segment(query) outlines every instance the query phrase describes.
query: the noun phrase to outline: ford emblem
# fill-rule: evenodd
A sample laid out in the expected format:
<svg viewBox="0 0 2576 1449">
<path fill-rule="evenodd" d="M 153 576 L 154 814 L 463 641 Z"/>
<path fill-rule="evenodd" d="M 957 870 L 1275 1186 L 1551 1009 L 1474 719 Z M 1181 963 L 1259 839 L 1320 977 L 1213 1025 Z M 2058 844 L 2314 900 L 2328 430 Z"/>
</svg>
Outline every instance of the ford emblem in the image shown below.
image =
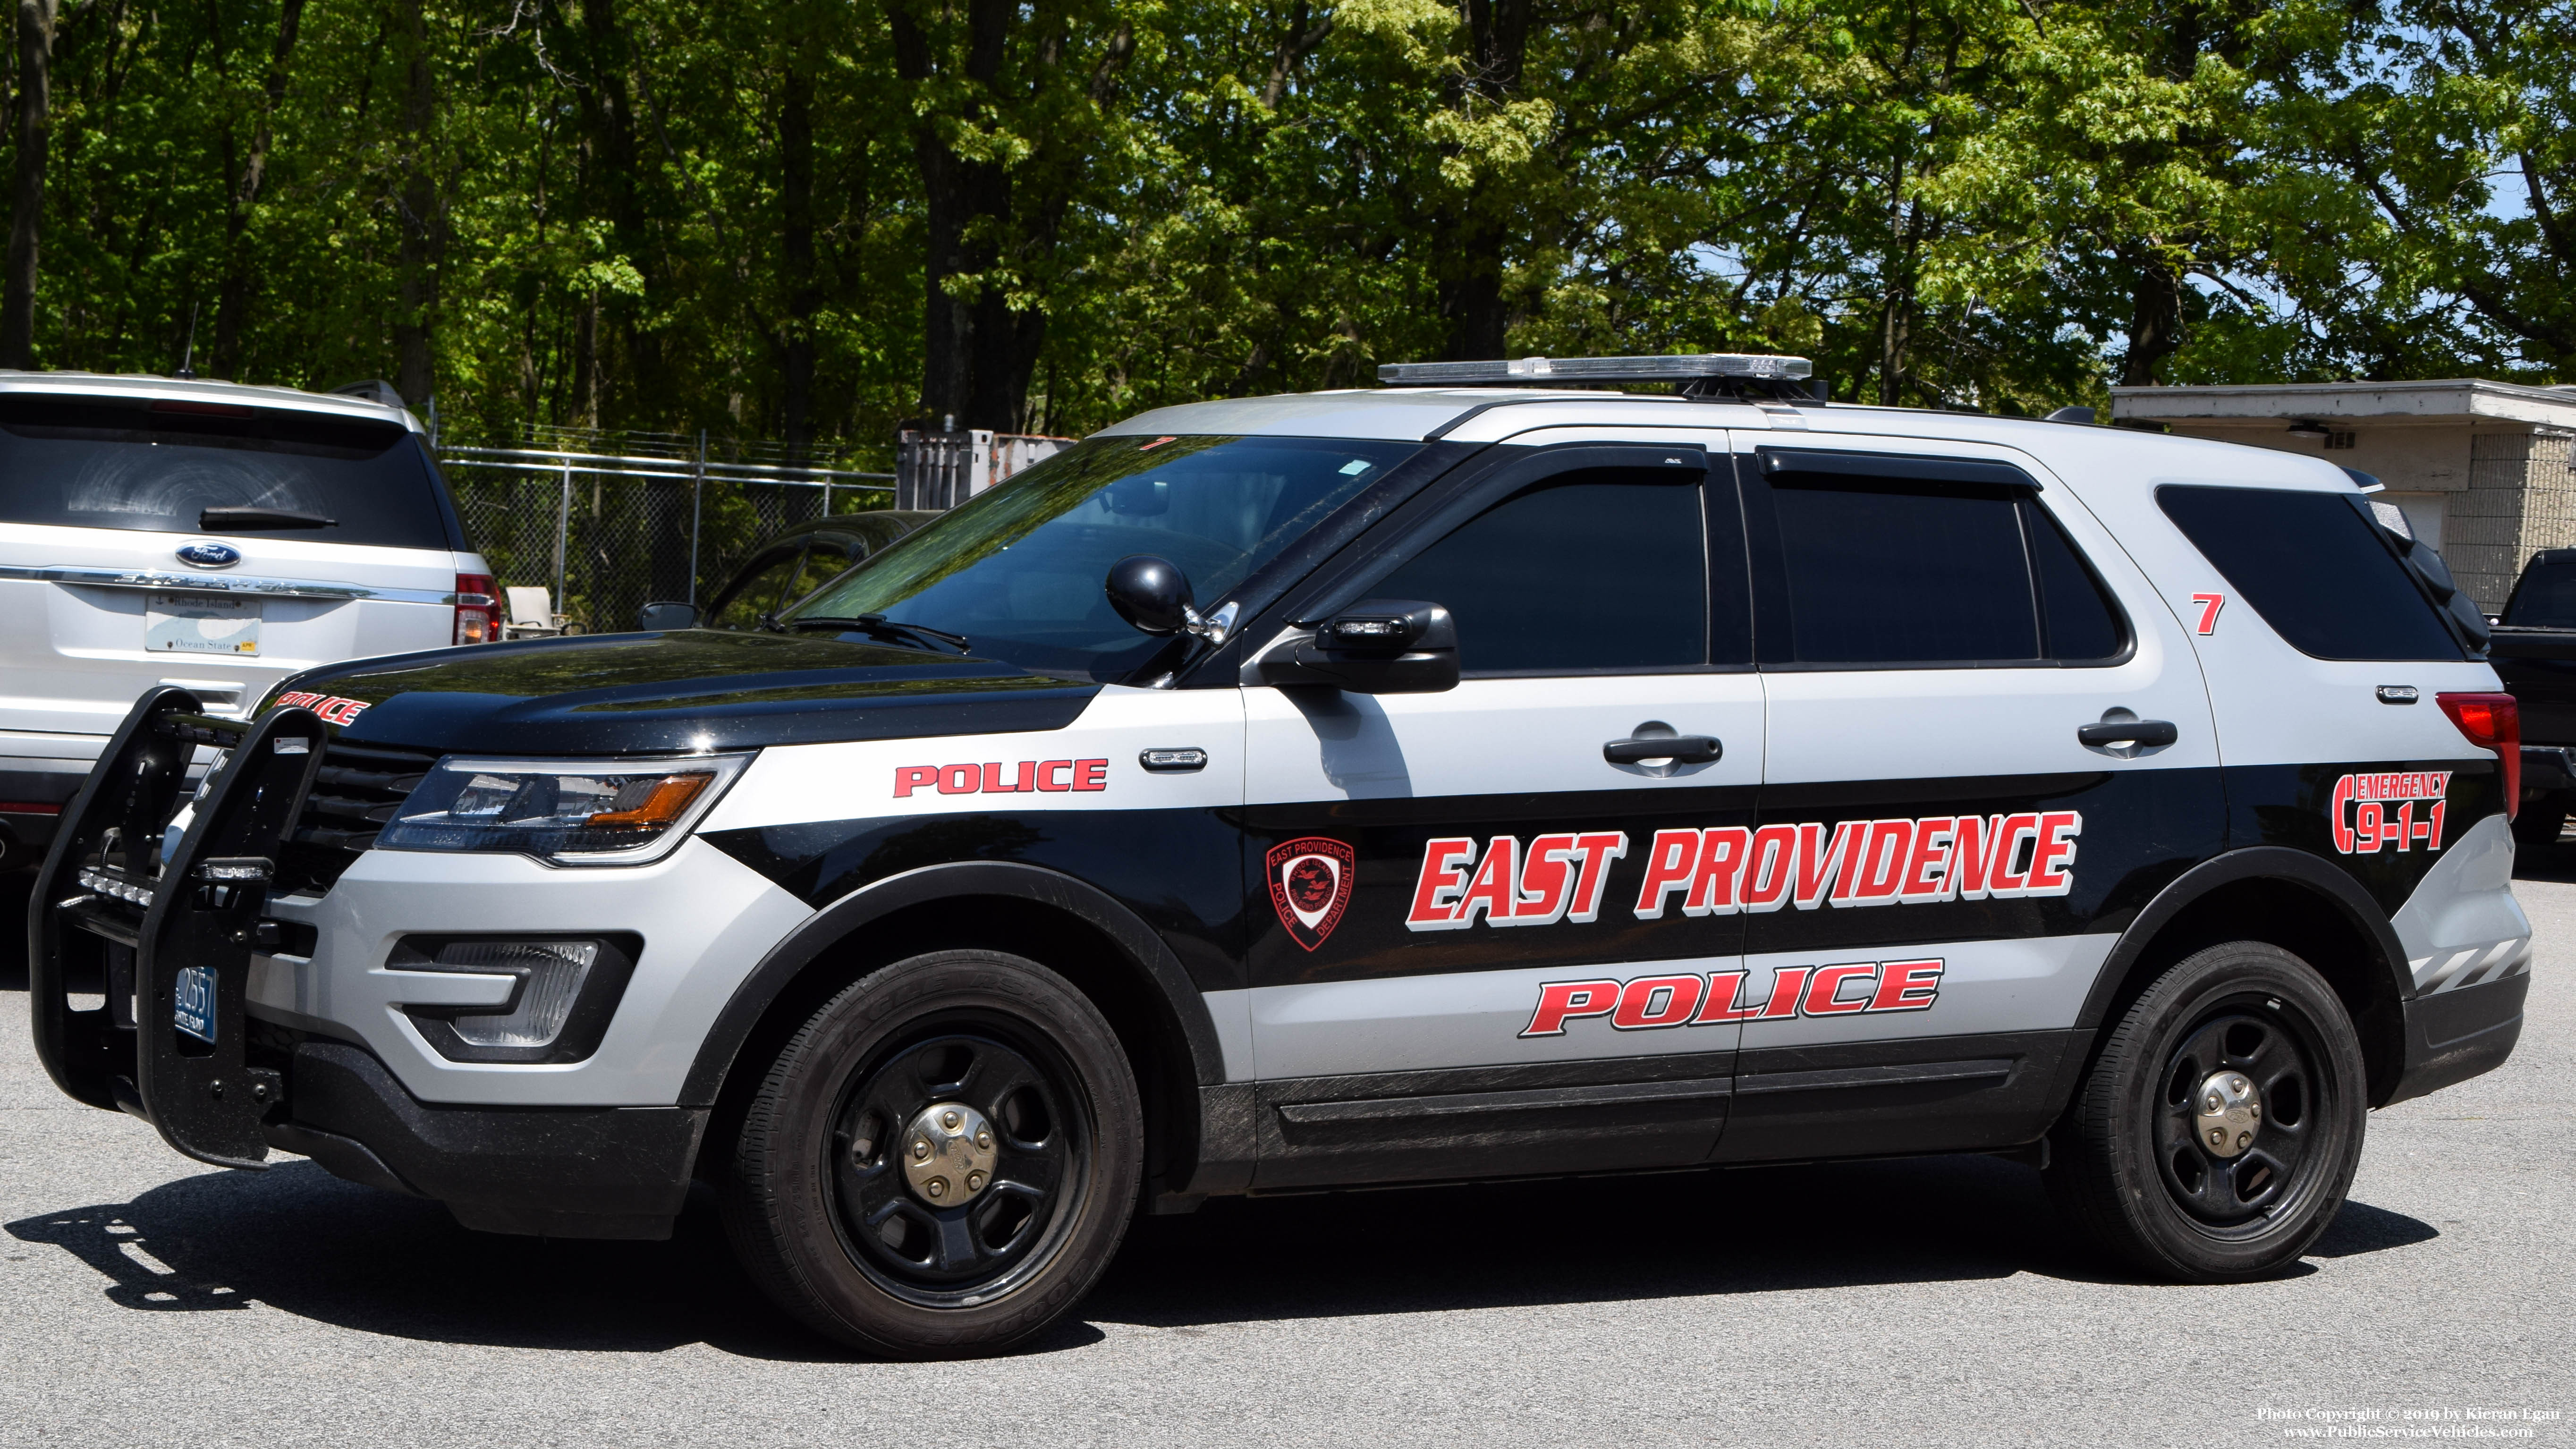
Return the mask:
<svg viewBox="0 0 2576 1449">
<path fill-rule="evenodd" d="M 180 547 L 176 551 L 177 558 L 190 565 L 209 568 L 224 568 L 237 564 L 241 558 L 239 551 L 225 544 L 200 540 Z"/>
</svg>

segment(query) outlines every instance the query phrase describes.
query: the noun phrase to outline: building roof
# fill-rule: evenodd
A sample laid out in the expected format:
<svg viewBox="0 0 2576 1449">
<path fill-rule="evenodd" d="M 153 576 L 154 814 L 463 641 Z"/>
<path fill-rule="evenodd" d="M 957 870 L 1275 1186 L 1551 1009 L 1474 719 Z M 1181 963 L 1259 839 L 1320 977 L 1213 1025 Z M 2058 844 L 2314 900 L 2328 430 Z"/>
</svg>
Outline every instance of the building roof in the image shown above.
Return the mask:
<svg viewBox="0 0 2576 1449">
<path fill-rule="evenodd" d="M 2111 388 L 2113 417 L 2123 421 L 2330 419 L 2439 420 L 2515 422 L 2576 430 L 2576 388 L 2534 386 L 2479 379 L 2461 378 L 2416 381 Z"/>
</svg>

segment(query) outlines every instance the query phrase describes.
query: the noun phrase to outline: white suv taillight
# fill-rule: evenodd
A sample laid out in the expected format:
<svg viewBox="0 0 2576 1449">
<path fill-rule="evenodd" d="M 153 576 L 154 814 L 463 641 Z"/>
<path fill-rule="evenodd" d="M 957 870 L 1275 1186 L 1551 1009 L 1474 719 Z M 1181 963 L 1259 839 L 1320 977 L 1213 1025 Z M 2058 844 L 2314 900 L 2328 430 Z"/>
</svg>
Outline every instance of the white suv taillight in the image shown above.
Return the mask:
<svg viewBox="0 0 2576 1449">
<path fill-rule="evenodd" d="M 459 573 L 455 578 L 455 606 L 453 644 L 460 645 L 496 642 L 501 636 L 502 615 L 495 577 L 487 575 Z"/>
</svg>

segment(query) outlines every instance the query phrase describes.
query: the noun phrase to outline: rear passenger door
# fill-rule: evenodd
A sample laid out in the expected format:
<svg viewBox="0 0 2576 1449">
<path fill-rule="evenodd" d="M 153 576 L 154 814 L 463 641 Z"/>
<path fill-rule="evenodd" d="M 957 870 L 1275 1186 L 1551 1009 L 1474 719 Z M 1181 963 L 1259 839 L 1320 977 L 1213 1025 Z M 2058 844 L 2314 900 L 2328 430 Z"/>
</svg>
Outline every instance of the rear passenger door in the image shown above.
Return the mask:
<svg viewBox="0 0 2576 1449">
<path fill-rule="evenodd" d="M 2161 886 L 2219 846 L 2224 820 L 2212 720 L 2190 642 L 2129 559 L 2071 493 L 2003 450 L 1885 440 L 1777 441 L 1738 434 L 1770 740 L 1758 827 L 1737 893 L 1748 927 L 1739 1095 L 1721 1155 L 1729 1160 L 1990 1147 L 2029 1141 L 2045 1129 L 2054 1074 L 2082 1051 L 2072 1026 L 2121 925 Z"/>
<path fill-rule="evenodd" d="M 1444 497 L 1301 618 L 1310 623 L 1363 598 L 1437 602 L 1455 617 L 1463 682 L 1440 694 L 1371 695 L 1310 687 L 1246 687 L 1250 1019 L 1261 1079 L 1262 1186 L 1681 1164 L 1704 1160 L 1722 1126 L 1736 1025 L 1702 1016 L 1711 979 L 1738 967 L 1741 920 L 1713 907 L 1694 867 L 1706 833 L 1747 837 L 1764 753 L 1761 682 L 1752 669 L 1740 509 L 1722 456 L 1714 477 L 1699 446 L 1589 446 L 1518 454 Z M 1611 761 L 1611 745 L 1657 733 L 1717 740 L 1716 759 Z"/>
</svg>

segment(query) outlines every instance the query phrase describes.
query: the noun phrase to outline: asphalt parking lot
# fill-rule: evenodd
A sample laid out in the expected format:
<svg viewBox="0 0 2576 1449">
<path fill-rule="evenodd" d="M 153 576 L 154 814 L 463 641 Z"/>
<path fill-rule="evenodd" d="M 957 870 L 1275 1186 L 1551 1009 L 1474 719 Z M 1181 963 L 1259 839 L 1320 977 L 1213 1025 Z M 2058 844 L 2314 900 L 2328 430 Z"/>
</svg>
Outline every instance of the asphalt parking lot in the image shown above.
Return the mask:
<svg viewBox="0 0 2576 1449">
<path fill-rule="evenodd" d="M 2309 1411 L 2379 1411 L 2355 1428 L 2407 1429 L 2406 1411 L 2454 1415 L 2445 1426 L 2566 1444 L 2576 1392 L 2576 845 L 2520 886 L 2541 938 L 2528 1028 L 2513 1061 L 2492 1076 L 2375 1115 L 2353 1200 L 2308 1261 L 2277 1280 L 2226 1288 L 2149 1287 L 2104 1273 L 2063 1235 L 2031 1171 L 1996 1159 L 1950 1159 L 1232 1202 L 1139 1227 L 1100 1293 L 1034 1351 L 1007 1360 L 923 1366 L 855 1362 L 774 1316 L 736 1272 L 703 1205 L 666 1244 L 549 1243 L 464 1232 L 436 1206 L 343 1183 L 296 1158 L 265 1174 L 210 1170 L 167 1151 L 147 1125 L 61 1099 L 33 1059 L 16 946 L 0 966 L 0 1444 L 780 1445 L 1762 1443 L 2275 1443 L 2326 1423 Z"/>
</svg>

